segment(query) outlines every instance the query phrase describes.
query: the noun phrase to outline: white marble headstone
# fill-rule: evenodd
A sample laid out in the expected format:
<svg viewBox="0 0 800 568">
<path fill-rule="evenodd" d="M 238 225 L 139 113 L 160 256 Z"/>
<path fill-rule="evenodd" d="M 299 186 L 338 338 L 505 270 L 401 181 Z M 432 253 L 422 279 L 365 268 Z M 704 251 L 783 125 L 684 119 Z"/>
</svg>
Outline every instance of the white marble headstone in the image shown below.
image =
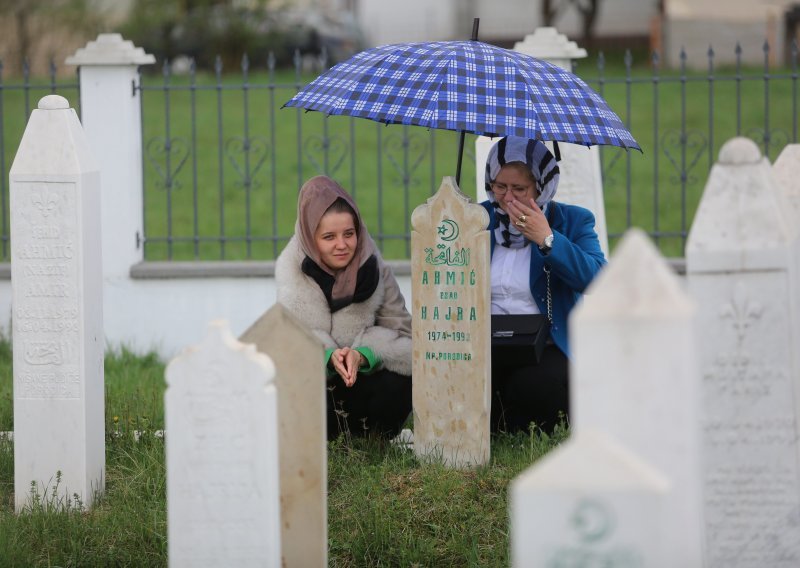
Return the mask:
<svg viewBox="0 0 800 568">
<path fill-rule="evenodd" d="M 445 177 L 437 193 L 424 204 L 417 207 L 412 214 L 412 363 L 415 455 L 422 458 L 436 460 L 452 467 L 469 467 L 487 463 L 490 452 L 490 323 L 490 294 L 488 213 L 482 206 L 474 204 L 458 189 L 453 178 Z"/>
<path fill-rule="evenodd" d="M 274 383 L 275 368 L 269 357 L 256 351 L 255 346 L 239 343 L 231 334 L 225 321 L 215 321 L 210 325 L 207 337 L 201 344 L 187 349 L 167 365 L 165 403 L 169 566 L 175 567 L 218 566 L 259 566 L 277 568 L 281 566 L 277 403 Z"/>
<path fill-rule="evenodd" d="M 800 144 L 788 144 L 782 151 L 773 165 L 773 173 L 776 180 L 781 186 L 784 195 L 788 202 L 792 205 L 794 222 L 800 221 Z"/>
<path fill-rule="evenodd" d="M 708 568 L 753 568 L 765 566 L 787 568 L 800 565 L 800 479 L 798 437 L 799 388 L 797 348 L 800 343 L 796 294 L 790 293 L 797 244 L 796 227 L 786 220 L 790 208 L 772 175 L 771 167 L 753 141 L 737 137 L 724 144 L 712 169 L 688 239 L 686 256 L 688 287 L 698 309 L 696 333 L 701 342 L 700 361 L 703 390 L 706 543 Z"/>
<path fill-rule="evenodd" d="M 674 566 L 701 566 L 703 561 L 702 489 L 700 455 L 699 377 L 693 330 L 694 307 L 673 272 L 642 230 L 630 229 L 619 244 L 609 264 L 592 283 L 582 304 L 572 312 L 570 326 L 572 351 L 571 368 L 571 423 L 573 431 L 580 432 L 587 428 L 606 432 L 670 478 L 671 486 L 666 506 L 662 538 L 669 543 Z"/>
<path fill-rule="evenodd" d="M 282 565 L 288 568 L 327 567 L 327 456 L 326 433 L 326 376 L 323 344 L 281 304 L 276 303 L 255 322 L 240 338 L 243 343 L 254 343 L 258 351 L 269 356 L 275 364 L 279 427 L 279 437 L 281 512 Z"/>
<path fill-rule="evenodd" d="M 87 507 L 104 487 L 105 451 L 102 290 L 99 170 L 75 112 L 63 97 L 52 95 L 44 97 L 32 113 L 10 171 L 11 265 L 13 332 L 15 502 L 18 511 L 29 499 L 32 481 L 39 494 L 51 493 L 59 479 L 57 494 L 62 505 L 75 496 Z"/>
<path fill-rule="evenodd" d="M 665 536 L 665 519 L 670 497 L 670 484 L 666 476 L 609 436 L 591 429 L 573 433 L 570 439 L 514 479 L 510 488 L 510 530 L 512 566 L 520 568 L 537 567 L 578 567 L 673 568 L 687 565 L 680 562 L 680 551 L 670 547 L 671 543 Z"/>
</svg>

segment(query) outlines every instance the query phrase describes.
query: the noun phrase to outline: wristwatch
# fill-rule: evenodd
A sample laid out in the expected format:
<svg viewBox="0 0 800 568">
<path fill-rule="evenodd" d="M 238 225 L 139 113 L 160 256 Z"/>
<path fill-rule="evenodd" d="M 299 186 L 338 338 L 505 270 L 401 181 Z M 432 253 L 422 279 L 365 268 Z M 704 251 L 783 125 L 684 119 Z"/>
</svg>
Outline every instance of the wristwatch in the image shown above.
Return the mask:
<svg viewBox="0 0 800 568">
<path fill-rule="evenodd" d="M 543 242 L 538 248 L 543 252 L 549 252 L 552 248 L 554 240 L 554 236 L 552 232 L 551 234 L 546 237 Z"/>
</svg>

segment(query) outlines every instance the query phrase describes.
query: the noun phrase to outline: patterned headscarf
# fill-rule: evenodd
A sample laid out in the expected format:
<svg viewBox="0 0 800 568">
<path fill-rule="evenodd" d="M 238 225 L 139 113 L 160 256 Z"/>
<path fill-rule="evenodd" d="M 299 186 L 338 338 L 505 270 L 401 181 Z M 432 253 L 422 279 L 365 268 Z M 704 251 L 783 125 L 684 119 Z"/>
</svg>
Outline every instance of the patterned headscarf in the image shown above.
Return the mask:
<svg viewBox="0 0 800 568">
<path fill-rule="evenodd" d="M 325 176 L 317 176 L 308 180 L 301 188 L 298 199 L 298 210 L 295 231 L 304 253 L 322 271 L 334 278 L 330 300 L 339 307 L 351 303 L 355 294 L 359 268 L 375 255 L 375 246 L 363 222 L 357 206 L 354 201 L 337 182 Z M 340 197 L 355 211 L 356 219 L 357 243 L 353 259 L 343 270 L 334 273 L 323 263 L 314 237 L 320 221 L 330 206 Z"/>
<path fill-rule="evenodd" d="M 496 216 L 500 222 L 495 230 L 496 240 L 503 246 L 511 248 L 522 248 L 529 243 L 510 220 L 508 214 L 502 209 L 491 188 L 491 184 L 499 173 L 503 165 L 513 162 L 520 162 L 526 165 L 537 182 L 539 193 L 535 200 L 545 213 L 548 205 L 555 195 L 559 180 L 560 172 L 556 159 L 543 142 L 531 139 L 509 136 L 502 139 L 491 148 L 487 158 L 485 175 L 486 193 L 495 210 Z"/>
</svg>

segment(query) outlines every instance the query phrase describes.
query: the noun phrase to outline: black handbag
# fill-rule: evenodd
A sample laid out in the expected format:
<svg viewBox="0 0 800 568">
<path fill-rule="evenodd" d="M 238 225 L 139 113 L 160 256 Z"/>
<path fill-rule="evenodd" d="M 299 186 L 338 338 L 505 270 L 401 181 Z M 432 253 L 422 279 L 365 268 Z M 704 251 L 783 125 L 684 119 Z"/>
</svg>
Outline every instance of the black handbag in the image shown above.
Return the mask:
<svg viewBox="0 0 800 568">
<path fill-rule="evenodd" d="M 549 337 L 550 325 L 546 316 L 542 314 L 524 314 L 522 315 L 491 315 L 491 325 L 492 337 L 491 341 L 493 358 L 501 358 L 510 364 L 522 366 L 538 364 L 545 346 Z"/>
<path fill-rule="evenodd" d="M 502 358 L 504 362 L 517 366 L 525 366 L 538 364 L 545 346 L 550 335 L 550 326 L 552 322 L 552 302 L 550 286 L 550 270 L 545 265 L 544 270 L 546 277 L 546 300 L 547 314 L 505 314 L 491 315 L 491 341 L 493 358 Z"/>
</svg>

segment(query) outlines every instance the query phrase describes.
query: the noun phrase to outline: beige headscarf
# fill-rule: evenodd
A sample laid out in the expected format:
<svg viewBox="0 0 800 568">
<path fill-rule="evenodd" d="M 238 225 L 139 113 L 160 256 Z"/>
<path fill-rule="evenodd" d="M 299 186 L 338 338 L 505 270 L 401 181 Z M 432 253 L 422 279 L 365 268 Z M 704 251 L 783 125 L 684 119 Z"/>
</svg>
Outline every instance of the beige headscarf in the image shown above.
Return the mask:
<svg viewBox="0 0 800 568">
<path fill-rule="evenodd" d="M 318 267 L 335 278 L 331 296 L 335 301 L 350 298 L 354 295 L 359 267 L 375 253 L 375 245 L 368 232 L 355 202 L 339 184 L 327 176 L 317 176 L 308 180 L 301 188 L 298 199 L 298 211 L 295 231 L 304 252 Z M 337 273 L 332 272 L 321 260 L 314 236 L 321 219 L 329 207 L 339 198 L 344 199 L 352 208 L 356 215 L 356 227 L 358 240 L 353 260 L 342 270 Z"/>
</svg>

